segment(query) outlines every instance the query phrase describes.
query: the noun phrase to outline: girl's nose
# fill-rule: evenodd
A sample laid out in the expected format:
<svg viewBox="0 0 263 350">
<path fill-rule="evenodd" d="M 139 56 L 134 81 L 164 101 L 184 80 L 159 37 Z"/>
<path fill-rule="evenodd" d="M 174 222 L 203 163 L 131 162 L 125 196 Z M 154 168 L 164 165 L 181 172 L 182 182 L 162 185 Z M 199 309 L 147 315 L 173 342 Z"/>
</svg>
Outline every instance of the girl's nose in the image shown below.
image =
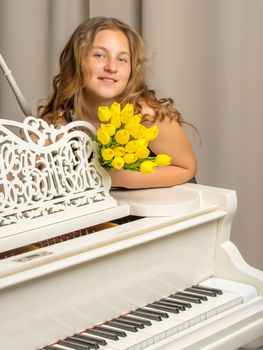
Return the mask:
<svg viewBox="0 0 263 350">
<path fill-rule="evenodd" d="M 112 72 L 113 72 L 113 73 L 117 71 L 117 63 L 115 59 L 111 58 L 109 58 L 105 63 L 104 69 L 107 71 Z"/>
</svg>

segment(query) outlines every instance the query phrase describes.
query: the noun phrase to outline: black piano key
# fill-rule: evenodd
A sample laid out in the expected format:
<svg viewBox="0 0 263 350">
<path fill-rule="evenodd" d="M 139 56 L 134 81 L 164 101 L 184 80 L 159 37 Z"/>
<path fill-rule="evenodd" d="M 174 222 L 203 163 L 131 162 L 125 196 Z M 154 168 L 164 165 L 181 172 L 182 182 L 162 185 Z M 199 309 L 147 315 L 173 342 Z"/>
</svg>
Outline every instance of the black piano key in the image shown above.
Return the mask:
<svg viewBox="0 0 263 350">
<path fill-rule="evenodd" d="M 178 304 L 183 306 L 187 308 L 191 308 L 192 306 L 190 302 L 184 302 L 179 300 L 185 300 L 183 299 L 178 299 L 175 295 L 171 294 L 170 296 L 169 294 L 168 300 L 170 301 L 172 299 Z M 166 300 L 165 298 L 164 300 Z"/>
<path fill-rule="evenodd" d="M 169 318 L 169 315 L 167 313 L 158 311 L 150 310 L 146 308 L 141 307 L 141 308 L 136 309 L 135 311 L 142 312 L 148 314 L 152 314 L 158 316 L 162 318 Z"/>
<path fill-rule="evenodd" d="M 86 333 L 90 334 L 94 334 L 96 337 L 96 335 L 103 338 L 112 340 L 116 341 L 120 338 L 114 334 L 111 334 L 100 331 L 93 329 L 89 329 L 85 331 Z"/>
<path fill-rule="evenodd" d="M 199 299 L 192 298 L 184 296 L 176 295 L 172 295 L 168 297 L 174 298 L 179 300 L 188 301 L 186 302 L 201 304 L 201 300 Z"/>
<path fill-rule="evenodd" d="M 93 329 L 115 335 L 118 337 L 125 337 L 127 336 L 125 332 L 120 330 L 114 329 L 110 329 L 102 325 L 101 326 L 97 326 L 93 328 Z M 108 322 L 104 323 L 107 324 L 107 323 Z"/>
<path fill-rule="evenodd" d="M 195 294 L 183 292 L 179 291 L 180 292 L 176 292 L 175 295 L 179 295 L 193 298 L 197 299 L 201 301 L 206 301 L 208 300 L 206 296 Z"/>
<path fill-rule="evenodd" d="M 75 344 L 71 342 L 63 340 L 61 340 L 57 342 L 59 344 L 67 347 L 71 349 L 78 350 L 90 350 L 90 348 L 88 346 Z"/>
<path fill-rule="evenodd" d="M 144 319 L 137 318 L 135 317 L 125 316 L 121 316 L 120 319 L 127 319 L 131 321 L 132 322 L 139 322 L 145 326 L 150 326 L 152 325 L 151 321 Z"/>
<path fill-rule="evenodd" d="M 113 319 L 114 322 L 120 322 L 120 321 L 125 324 L 134 326 L 139 329 L 142 329 L 146 327 L 142 324 L 144 323 L 140 323 L 139 321 L 134 320 L 130 321 L 129 319 L 117 318 L 119 319 Z"/>
<path fill-rule="evenodd" d="M 45 350 L 66 350 L 64 348 L 58 347 L 57 347 L 50 345 L 51 346 L 46 346 L 42 349 L 39 349 L 42 350 L 44 349 Z"/>
<path fill-rule="evenodd" d="M 128 325 L 124 323 L 120 322 L 110 321 L 105 323 L 109 326 L 110 326 L 114 327 L 128 331 L 132 332 L 136 332 L 138 331 L 135 325 Z"/>
<path fill-rule="evenodd" d="M 106 340 L 93 337 L 94 336 L 90 336 L 87 334 L 80 333 L 82 334 L 74 334 L 74 337 L 80 339 L 92 341 L 96 342 L 99 345 L 103 345 L 103 346 L 107 345 L 107 344 Z"/>
<path fill-rule="evenodd" d="M 188 292 L 196 293 L 207 296 L 212 297 L 216 297 L 218 294 L 212 291 L 206 291 L 201 289 L 197 289 L 193 287 L 189 288 L 186 288 L 185 291 L 190 291 Z"/>
<path fill-rule="evenodd" d="M 223 294 L 222 290 L 215 288 L 202 286 L 196 285 L 191 286 L 198 289 L 199 289 L 211 291 L 215 292 L 217 294 L 221 295 Z"/>
<path fill-rule="evenodd" d="M 182 311 L 183 310 L 187 308 L 191 308 L 193 306 L 189 303 L 184 302 L 177 300 L 173 299 L 172 296 L 168 296 L 170 297 L 160 299 L 161 302 L 168 302 L 169 304 L 171 303 L 177 307 L 182 307 Z"/>
<path fill-rule="evenodd" d="M 178 309 L 179 311 L 183 311 L 187 308 L 186 307 L 181 305 L 177 303 L 175 302 L 177 301 L 171 301 L 167 299 L 161 299 L 157 302 L 160 304 L 171 307 Z"/>
<path fill-rule="evenodd" d="M 162 302 L 157 301 L 152 304 L 167 308 L 167 312 L 169 313 L 170 312 L 175 313 L 179 313 L 181 309 L 182 310 L 186 308 L 179 309 L 181 308 L 179 308 L 174 305 L 170 304 L 168 305 Z M 173 310 L 174 311 L 169 311 L 169 309 Z"/>
<path fill-rule="evenodd" d="M 159 316 L 151 314 L 147 314 L 142 312 L 136 311 L 131 311 L 130 314 L 133 315 L 144 318 L 145 319 L 147 319 L 157 321 L 162 321 L 162 318 Z"/>
<path fill-rule="evenodd" d="M 174 308 L 173 308 L 159 304 L 156 302 L 155 302 L 151 304 L 148 304 L 145 306 L 151 308 L 156 309 L 162 311 L 164 311 L 168 313 L 179 313 L 178 309 Z"/>
<path fill-rule="evenodd" d="M 68 337 L 64 340 L 69 341 L 76 342 L 77 344 L 89 346 L 92 349 L 99 349 L 99 346 L 97 342 L 88 340 L 86 339 L 80 339 L 74 336 L 70 336 L 72 337 Z"/>
</svg>

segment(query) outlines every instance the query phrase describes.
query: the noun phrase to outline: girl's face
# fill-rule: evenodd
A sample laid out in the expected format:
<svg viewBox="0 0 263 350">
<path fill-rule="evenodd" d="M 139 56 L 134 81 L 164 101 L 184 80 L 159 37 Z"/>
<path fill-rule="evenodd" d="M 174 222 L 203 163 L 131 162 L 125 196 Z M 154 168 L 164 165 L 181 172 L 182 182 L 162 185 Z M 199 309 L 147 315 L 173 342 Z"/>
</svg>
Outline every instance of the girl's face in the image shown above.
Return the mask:
<svg viewBox="0 0 263 350">
<path fill-rule="evenodd" d="M 119 30 L 106 29 L 98 32 L 90 49 L 85 59 L 83 74 L 83 78 L 84 86 L 89 95 L 92 99 L 92 103 L 106 104 L 109 105 L 123 92 L 128 82 L 131 72 L 131 59 L 128 38 Z"/>
</svg>

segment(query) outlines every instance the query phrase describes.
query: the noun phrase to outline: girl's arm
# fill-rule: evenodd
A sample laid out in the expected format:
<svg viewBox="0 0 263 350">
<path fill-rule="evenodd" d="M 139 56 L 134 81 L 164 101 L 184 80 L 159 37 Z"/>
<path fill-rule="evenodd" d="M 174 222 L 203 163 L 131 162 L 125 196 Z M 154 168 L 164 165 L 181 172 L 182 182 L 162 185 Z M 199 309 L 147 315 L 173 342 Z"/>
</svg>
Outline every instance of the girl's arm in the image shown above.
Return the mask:
<svg viewBox="0 0 263 350">
<path fill-rule="evenodd" d="M 196 175 L 197 165 L 194 153 L 186 135 L 181 125 L 177 121 L 166 118 L 162 121 L 157 121 L 153 124 L 147 125 L 148 126 L 157 125 L 159 129 L 159 135 L 149 144 L 149 148 L 156 154 L 164 153 L 170 155 L 172 159 L 171 165 L 163 167 L 156 167 L 155 171 L 151 174 L 145 174 L 138 172 L 127 170 L 111 170 L 110 173 L 113 187 L 136 188 L 168 187 L 184 183 L 190 180 Z"/>
</svg>

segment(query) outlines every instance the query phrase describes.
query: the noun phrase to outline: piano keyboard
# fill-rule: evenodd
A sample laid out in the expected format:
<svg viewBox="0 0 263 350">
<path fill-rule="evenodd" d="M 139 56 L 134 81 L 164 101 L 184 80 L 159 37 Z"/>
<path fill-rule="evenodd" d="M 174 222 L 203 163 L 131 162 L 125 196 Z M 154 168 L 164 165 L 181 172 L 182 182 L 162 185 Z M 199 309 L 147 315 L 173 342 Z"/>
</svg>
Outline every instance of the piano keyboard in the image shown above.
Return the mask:
<svg viewBox="0 0 263 350">
<path fill-rule="evenodd" d="M 162 340 L 189 328 L 240 304 L 256 296 L 255 287 L 239 283 L 215 278 L 211 278 L 198 285 L 195 285 L 175 293 L 133 310 L 126 314 L 113 319 L 102 324 L 65 338 L 38 350 L 87 350 L 91 349 L 112 350 L 138 350 L 146 348 L 161 341 Z M 225 285 L 224 280 L 229 289 L 225 290 L 211 287 L 211 285 Z"/>
</svg>

